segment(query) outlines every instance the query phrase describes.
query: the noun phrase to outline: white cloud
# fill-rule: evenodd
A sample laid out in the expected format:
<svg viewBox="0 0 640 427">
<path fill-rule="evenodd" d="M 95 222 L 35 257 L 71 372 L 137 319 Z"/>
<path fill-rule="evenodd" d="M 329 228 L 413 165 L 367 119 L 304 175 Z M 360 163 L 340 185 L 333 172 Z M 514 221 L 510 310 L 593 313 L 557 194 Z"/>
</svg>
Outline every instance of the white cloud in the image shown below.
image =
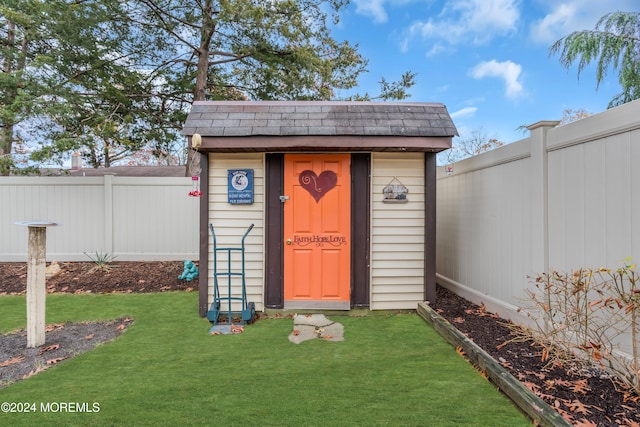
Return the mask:
<svg viewBox="0 0 640 427">
<path fill-rule="evenodd" d="M 478 42 L 484 42 L 490 40 L 495 35 L 503 35 L 516 30 L 516 25 L 520 17 L 517 0 L 466 0 L 454 4 L 454 10 L 460 11 L 462 23 L 473 33 L 474 39 Z"/>
<path fill-rule="evenodd" d="M 354 0 L 356 7 L 356 13 L 364 15 L 373 17 L 375 23 L 383 23 L 388 20 L 388 16 L 383 6 L 384 0 Z"/>
<path fill-rule="evenodd" d="M 479 109 L 476 107 L 466 107 L 449 114 L 453 120 L 454 119 L 459 119 L 472 117 L 476 112 Z"/>
<path fill-rule="evenodd" d="M 491 41 L 494 37 L 506 35 L 517 30 L 517 25 L 520 19 L 520 12 L 518 8 L 519 0 L 449 0 L 436 18 L 429 18 L 428 20 L 415 23 L 406 30 L 407 38 L 418 36 L 429 39 L 442 39 L 451 44 L 457 44 L 470 41 L 477 44 L 483 44 Z"/>
<path fill-rule="evenodd" d="M 605 2 L 590 0 L 566 0 L 562 1 L 554 0 L 545 0 L 545 6 L 548 11 L 544 17 L 533 22 L 530 27 L 530 37 L 534 42 L 548 45 L 569 34 L 574 31 L 590 30 L 594 28 L 598 20 L 607 13 L 617 10 L 638 10 L 638 5 L 637 0 L 610 0 Z"/>
<path fill-rule="evenodd" d="M 372 17 L 375 23 L 384 23 L 388 21 L 388 15 L 385 6 L 392 7 L 402 6 L 409 3 L 416 2 L 423 2 L 426 0 L 351 0 L 356 6 L 355 13 Z"/>
<path fill-rule="evenodd" d="M 502 79 L 505 84 L 505 96 L 509 98 L 514 99 L 523 94 L 523 87 L 520 81 L 522 71 L 522 67 L 518 64 L 509 61 L 499 62 L 495 60 L 485 61 L 480 63 L 470 71 L 470 75 L 475 79 L 482 79 L 488 77 L 493 77 Z"/>
<path fill-rule="evenodd" d="M 552 11 L 539 20 L 532 23 L 531 28 L 531 37 L 536 43 L 547 44 L 552 43 L 573 31 L 578 30 L 580 11 L 577 7 L 577 2 L 568 2 L 566 3 L 556 4 Z M 582 15 L 585 14 L 584 9 L 582 9 Z M 588 28 L 579 28 L 583 30 Z M 590 26 L 593 27 L 594 22 Z"/>
<path fill-rule="evenodd" d="M 433 57 L 442 52 L 447 50 L 446 47 L 439 43 L 434 43 L 430 50 L 426 52 L 426 56 L 429 57 Z"/>
</svg>

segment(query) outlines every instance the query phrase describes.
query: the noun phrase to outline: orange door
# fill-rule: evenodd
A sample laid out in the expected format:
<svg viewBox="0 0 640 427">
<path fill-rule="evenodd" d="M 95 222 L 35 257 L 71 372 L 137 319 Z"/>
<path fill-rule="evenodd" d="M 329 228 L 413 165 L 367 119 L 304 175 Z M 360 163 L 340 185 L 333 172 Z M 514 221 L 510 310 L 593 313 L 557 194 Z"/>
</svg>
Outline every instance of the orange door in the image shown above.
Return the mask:
<svg viewBox="0 0 640 427">
<path fill-rule="evenodd" d="M 350 154 L 292 154 L 285 155 L 284 180 L 285 195 L 290 197 L 284 204 L 284 296 L 285 308 L 350 309 L 350 222 Z"/>
</svg>

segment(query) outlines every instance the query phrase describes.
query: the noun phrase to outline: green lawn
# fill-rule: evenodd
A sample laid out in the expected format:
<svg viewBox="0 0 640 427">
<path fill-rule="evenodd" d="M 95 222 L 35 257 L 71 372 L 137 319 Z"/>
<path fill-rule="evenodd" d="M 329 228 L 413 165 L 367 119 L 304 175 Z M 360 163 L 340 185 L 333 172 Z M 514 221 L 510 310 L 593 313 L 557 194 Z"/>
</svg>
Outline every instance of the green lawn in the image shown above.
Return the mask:
<svg viewBox="0 0 640 427">
<path fill-rule="evenodd" d="M 197 316 L 197 293 L 165 293 L 161 294 L 53 295 L 47 296 L 47 322 L 98 320 L 129 316 L 136 320 L 132 327 L 121 337 L 90 352 L 59 364 L 38 375 L 0 390 L 0 402 L 17 402 L 44 403 L 77 402 L 98 403 L 100 411 L 92 413 L 42 413 L 0 414 L 0 425 L 151 425 L 374 426 L 519 426 L 532 425 L 526 417 L 416 315 L 353 317 L 331 317 L 345 326 L 345 342 L 308 341 L 295 346 L 286 339 L 292 328 L 292 319 L 267 319 L 248 326 L 241 335 L 213 336 L 208 334 L 209 323 Z M 25 326 L 25 297 L 0 296 L 0 333 Z"/>
</svg>

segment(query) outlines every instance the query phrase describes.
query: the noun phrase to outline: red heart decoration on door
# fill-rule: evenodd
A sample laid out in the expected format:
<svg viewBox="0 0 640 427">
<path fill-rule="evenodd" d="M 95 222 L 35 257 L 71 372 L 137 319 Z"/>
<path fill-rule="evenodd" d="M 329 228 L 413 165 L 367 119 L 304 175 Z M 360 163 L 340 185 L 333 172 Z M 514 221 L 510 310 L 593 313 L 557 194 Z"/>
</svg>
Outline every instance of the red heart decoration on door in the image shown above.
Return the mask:
<svg viewBox="0 0 640 427">
<path fill-rule="evenodd" d="M 305 170 L 300 173 L 299 178 L 299 182 L 302 187 L 310 193 L 317 203 L 325 194 L 336 186 L 338 178 L 335 172 L 328 170 L 323 172 L 318 176 L 313 170 Z"/>
</svg>

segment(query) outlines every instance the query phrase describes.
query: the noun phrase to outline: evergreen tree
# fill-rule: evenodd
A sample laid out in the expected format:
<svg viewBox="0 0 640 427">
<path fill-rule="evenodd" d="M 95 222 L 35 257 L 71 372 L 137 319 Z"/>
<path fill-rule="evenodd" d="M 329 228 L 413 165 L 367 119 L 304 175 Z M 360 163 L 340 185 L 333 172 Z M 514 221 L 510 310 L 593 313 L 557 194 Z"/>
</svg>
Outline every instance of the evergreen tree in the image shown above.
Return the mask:
<svg viewBox="0 0 640 427">
<path fill-rule="evenodd" d="M 330 24 L 335 23 L 349 0 L 103 0 L 6 0 L 0 8 L 0 59 L 4 72 L 0 80 L 0 166 L 0 174 L 6 174 L 12 166 L 10 154 L 14 143 L 20 139 L 19 127 L 31 138 L 31 160 L 44 162 L 61 159 L 78 150 L 92 167 L 109 166 L 143 148 L 159 156 L 170 151 L 177 141 L 184 141 L 179 133 L 192 102 L 200 100 L 334 100 L 336 91 L 354 89 L 359 75 L 366 70 L 367 61 L 350 42 L 340 42 L 331 37 Z M 415 74 L 405 73 L 399 82 L 381 81 L 381 95 L 356 95 L 351 99 L 404 99 L 413 82 Z"/>
<path fill-rule="evenodd" d="M 13 144 L 22 138 L 15 127 L 20 126 L 29 139 L 37 139 L 30 159 L 37 161 L 60 160 L 60 156 L 79 149 L 93 166 L 109 165 L 111 160 L 136 151 L 139 147 L 158 135 L 153 132 L 137 133 L 133 127 L 149 127 L 144 123 L 154 113 L 148 101 L 149 94 L 146 76 L 130 66 L 124 53 L 132 34 L 128 24 L 114 17 L 123 16 L 118 0 L 86 1 L 50 0 L 12 0 L 2 5 L 0 18 L 3 40 L 1 55 L 4 73 L 0 83 L 0 123 L 2 127 L 0 138 L 0 154 L 3 160 L 0 173 L 6 175 L 14 164 L 10 155 Z"/>
</svg>

